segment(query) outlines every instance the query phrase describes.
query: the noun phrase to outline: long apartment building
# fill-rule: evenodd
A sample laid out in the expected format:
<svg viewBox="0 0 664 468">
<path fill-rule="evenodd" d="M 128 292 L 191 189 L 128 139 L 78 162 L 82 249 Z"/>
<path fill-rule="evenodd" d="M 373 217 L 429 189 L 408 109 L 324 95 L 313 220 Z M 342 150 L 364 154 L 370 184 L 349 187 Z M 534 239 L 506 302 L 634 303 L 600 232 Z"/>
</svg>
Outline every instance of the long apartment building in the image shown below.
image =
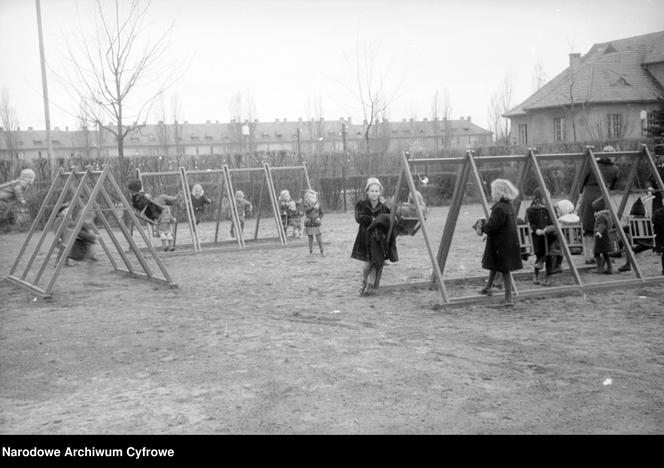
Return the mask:
<svg viewBox="0 0 664 468">
<path fill-rule="evenodd" d="M 128 134 L 124 141 L 124 157 L 152 155 L 157 156 L 179 155 L 183 156 L 210 155 L 227 155 L 258 152 L 288 152 L 310 154 L 330 152 L 366 152 L 365 132 L 366 123 L 354 123 L 350 118 L 335 120 L 276 120 L 272 122 L 246 121 L 191 123 L 158 123 L 141 126 Z M 473 147 L 491 144 L 492 133 L 472 123 L 470 117 L 462 117 L 458 120 L 434 119 L 391 121 L 383 120 L 372 126 L 369 133 L 371 152 L 396 152 L 405 151 L 434 155 L 443 150 Z M 117 157 L 117 145 L 112 134 L 104 129 L 62 129 L 55 127 L 50 134 L 55 159 L 104 157 Z M 10 131 L 0 128 L 0 158 L 31 160 L 47 157 L 46 130 L 27 129 Z"/>
</svg>

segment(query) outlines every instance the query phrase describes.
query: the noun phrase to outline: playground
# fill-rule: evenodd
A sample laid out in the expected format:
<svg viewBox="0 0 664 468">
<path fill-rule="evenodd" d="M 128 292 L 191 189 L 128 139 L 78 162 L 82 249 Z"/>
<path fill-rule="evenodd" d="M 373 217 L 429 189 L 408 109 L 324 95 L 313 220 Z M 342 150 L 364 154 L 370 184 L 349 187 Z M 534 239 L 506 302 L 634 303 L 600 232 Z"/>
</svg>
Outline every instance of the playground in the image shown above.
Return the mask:
<svg viewBox="0 0 664 468">
<path fill-rule="evenodd" d="M 431 280 L 432 265 L 421 235 L 398 237 L 399 262 L 385 266 L 378 296 L 358 297 L 361 264 L 349 257 L 357 229 L 352 212 L 325 214 L 322 228 L 327 256 L 309 256 L 305 239 L 288 238 L 288 247 L 240 249 L 160 256 L 178 288 L 115 274 L 107 258 L 62 268 L 51 302 L 45 301 L 7 281 L 0 282 L 0 383 L 0 432 L 10 434 L 62 434 L 381 433 L 654 434 L 664 429 L 664 346 L 660 335 L 664 322 L 664 288 L 659 284 L 552 295 L 517 297 L 515 308 L 496 308 L 501 294 L 474 304 L 443 305 L 439 289 L 404 285 Z M 481 204 L 462 205 L 444 272 L 449 297 L 476 294 L 482 281 L 463 279 L 487 274 L 479 266 L 484 243 L 470 227 L 484 212 Z M 12 233 L 1 236 L 0 275 L 6 276 L 26 234 Z M 433 207 L 425 226 L 434 243 L 439 242 L 450 207 Z M 634 272 L 595 276 L 582 266 L 584 258 L 574 255 L 583 282 L 634 278 Z M 637 255 L 645 277 L 659 275 L 659 257 L 650 250 Z M 517 290 L 529 289 L 533 257 L 515 275 Z M 568 269 L 555 278 L 555 286 L 576 283 Z M 202 239 L 215 235 L 214 222 L 199 224 Z M 229 240 L 227 220 L 218 231 Z M 246 220 L 245 233 L 253 233 L 252 219 Z"/>
</svg>

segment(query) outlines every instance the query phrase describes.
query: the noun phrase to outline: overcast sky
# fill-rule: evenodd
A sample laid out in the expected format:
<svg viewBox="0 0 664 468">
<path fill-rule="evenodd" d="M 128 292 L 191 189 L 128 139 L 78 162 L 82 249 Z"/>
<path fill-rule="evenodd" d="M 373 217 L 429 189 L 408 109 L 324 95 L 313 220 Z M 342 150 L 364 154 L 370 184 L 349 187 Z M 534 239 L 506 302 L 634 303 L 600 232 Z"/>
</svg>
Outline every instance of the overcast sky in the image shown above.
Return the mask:
<svg viewBox="0 0 664 468">
<path fill-rule="evenodd" d="M 532 94 L 535 65 L 540 61 L 549 80 L 566 68 L 570 51 L 585 54 L 593 44 L 664 30 L 664 0 L 562 0 L 558 1 L 516 0 L 491 1 L 487 0 L 310 0 L 153 0 L 149 24 L 142 33 L 153 37 L 174 21 L 169 43 L 168 66 L 181 70 L 179 81 L 167 91 L 167 102 L 176 94 L 180 102 L 182 119 L 191 122 L 230 121 L 229 102 L 234 94 L 250 95 L 256 105 L 256 118 L 263 120 L 309 118 L 317 116 L 308 102 L 320 101 L 323 117 L 329 120 L 350 116 L 358 122 L 363 118 L 358 105 L 344 85 L 352 86 L 350 58 L 354 57 L 359 44 L 372 44 L 377 52 L 376 71 L 385 78 L 385 90 L 398 90 L 388 111 L 390 120 L 430 117 L 434 92 L 449 90 L 453 118 L 469 116 L 479 125 L 487 129 L 489 98 L 509 72 L 514 83 L 513 106 Z M 21 127 L 45 128 L 44 120 L 35 0 L 0 0 L 0 89 L 6 90 Z M 57 76 L 66 75 L 67 61 L 66 42 L 76 46 L 76 35 L 94 25 L 92 0 L 41 0 L 51 107 L 51 126 L 76 127 L 78 103 L 64 89 L 64 83 Z M 153 112 L 147 122 L 159 120 Z"/>
</svg>

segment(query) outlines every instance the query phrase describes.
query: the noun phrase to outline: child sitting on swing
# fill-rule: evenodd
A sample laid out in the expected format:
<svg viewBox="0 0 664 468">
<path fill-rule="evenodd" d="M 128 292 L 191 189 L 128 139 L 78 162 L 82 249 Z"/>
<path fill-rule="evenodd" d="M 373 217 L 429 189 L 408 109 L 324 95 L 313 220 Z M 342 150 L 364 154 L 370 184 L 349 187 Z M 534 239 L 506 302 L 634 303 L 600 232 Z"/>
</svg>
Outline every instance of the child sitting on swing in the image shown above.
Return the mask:
<svg viewBox="0 0 664 468">
<path fill-rule="evenodd" d="M 192 195 L 191 200 L 195 218 L 195 223 L 197 226 L 200 222 L 205 210 L 205 206 L 211 204 L 212 202 L 208 197 L 204 195 L 204 190 L 200 184 L 195 184 L 192 189 Z"/>
<path fill-rule="evenodd" d="M 547 252 L 545 259 L 545 277 L 542 283 L 543 286 L 552 286 L 551 276 L 554 274 L 563 272 L 562 267 L 563 256 L 562 245 L 557 235 L 555 227 L 552 223 L 542 228 L 536 229 L 535 234 L 545 240 Z M 580 223 L 580 217 L 574 213 L 574 205 L 568 200 L 561 200 L 553 205 L 559 223 L 561 227 L 566 225 Z"/>
<path fill-rule="evenodd" d="M 173 238 L 173 226 L 177 221 L 172 215 L 169 206 L 173 205 L 178 201 L 178 197 L 162 194 L 153 199 L 152 196 L 144 192 L 141 181 L 136 179 L 129 182 L 128 187 L 131 193 L 131 205 L 141 218 L 148 221 L 153 227 L 153 236 L 158 237 L 161 241 L 164 251 L 174 251 Z"/>
<path fill-rule="evenodd" d="M 285 235 L 287 235 L 288 227 L 293 227 L 293 237 L 303 237 L 302 231 L 301 214 L 296 203 L 292 198 L 288 190 L 281 190 L 279 197 L 280 212 Z"/>
<path fill-rule="evenodd" d="M 253 209 L 252 203 L 246 199 L 243 191 L 237 190 L 235 193 L 235 204 L 237 209 L 240 226 L 239 228 L 242 233 L 245 225 L 246 212 L 252 213 Z M 231 237 L 235 238 L 235 225 L 232 221 L 231 225 L 230 232 Z"/>
</svg>

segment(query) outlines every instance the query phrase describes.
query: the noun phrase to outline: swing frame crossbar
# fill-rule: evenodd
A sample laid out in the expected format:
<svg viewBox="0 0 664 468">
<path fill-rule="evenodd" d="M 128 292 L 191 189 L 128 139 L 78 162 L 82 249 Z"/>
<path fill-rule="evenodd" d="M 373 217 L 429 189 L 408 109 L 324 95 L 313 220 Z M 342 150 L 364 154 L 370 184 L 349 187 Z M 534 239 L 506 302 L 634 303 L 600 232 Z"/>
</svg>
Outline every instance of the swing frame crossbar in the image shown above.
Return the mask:
<svg viewBox="0 0 664 468">
<path fill-rule="evenodd" d="M 114 178 L 109 166 L 104 166 L 103 171 L 97 171 L 88 166 L 85 171 L 79 171 L 75 166 L 68 172 L 61 168 L 56 175 L 23 243 L 6 279 L 44 299 L 51 299 L 55 283 L 68 258 L 77 237 L 89 213 L 94 212 L 103 226 L 126 269 L 122 268 L 94 224 L 92 228 L 102 249 L 116 272 L 166 285 L 172 288 L 177 287 L 149 241 L 132 209 Z M 135 226 L 148 246 L 149 252 L 162 274 L 163 278 L 155 276 L 120 215 L 119 211 L 128 212 L 131 226 Z M 137 271 L 131 263 L 117 237 L 105 213 L 110 213 L 144 272 Z M 35 262 L 48 234 L 54 227 L 58 213 L 64 208 L 66 199 L 71 200 L 68 211 L 57 228 L 47 251 L 40 264 Z M 39 286 L 51 257 L 56 249 L 60 250 L 56 262 L 55 270 L 44 287 Z M 38 240 L 31 253 L 27 252 L 29 243 L 49 208 L 51 212 Z M 72 235 L 68 236 L 62 245 L 59 240 L 67 229 L 71 229 Z M 25 253 L 29 258 L 19 274 L 19 266 Z M 112 195 L 121 201 L 122 209 L 115 208 Z M 27 278 L 34 266 L 38 271 L 32 279 Z M 50 203 L 59 190 L 55 204 Z M 105 188 L 105 182 L 110 184 L 110 192 Z M 100 207 L 100 200 L 106 208 Z"/>
<path fill-rule="evenodd" d="M 255 247 L 266 248 L 287 246 L 288 242 L 281 219 L 278 199 L 272 175 L 273 171 L 292 170 L 302 170 L 307 184 L 307 188 L 311 188 L 306 165 L 271 167 L 268 163 L 264 163 L 263 167 L 245 168 L 231 168 L 227 165 L 223 165 L 220 169 L 187 170 L 183 167 L 179 167 L 177 171 L 142 172 L 137 168 L 137 176 L 144 185 L 144 178 L 153 177 L 174 176 L 179 178 L 179 184 L 182 190 L 188 225 L 192 240 L 193 252 L 222 252 Z M 223 199 L 224 192 L 229 202 L 230 221 L 236 226 L 240 227 L 240 217 L 234 199 L 235 191 L 232 178 L 233 174 L 243 174 L 261 173 L 264 177 L 260 190 L 259 201 L 259 206 L 253 239 L 247 239 L 241 229 L 235 229 L 235 241 L 219 241 L 219 227 L 222 216 L 222 204 L 220 199 L 216 212 L 214 242 L 201 242 L 196 223 L 189 181 L 190 176 L 218 174 L 219 178 L 217 182 L 220 188 L 220 195 Z M 277 236 L 258 238 L 258 232 L 260 227 L 262 198 L 265 191 L 269 199 L 277 232 Z M 167 253 L 168 256 L 175 255 L 187 255 L 191 253 L 190 249 L 178 250 Z M 176 239 L 177 229 L 177 223 L 174 235 L 174 245 Z M 232 244 L 237 244 L 237 247 L 231 247 Z"/>
<path fill-rule="evenodd" d="M 575 206 L 578 200 L 585 175 L 591 173 L 595 176 L 614 225 L 620 227 L 616 230 L 625 247 L 631 245 L 630 239 L 621 227 L 621 220 L 636 176 L 639 163 L 644 159 L 660 187 L 664 186 L 653 159 L 646 145 L 642 144 L 640 150 L 613 152 L 594 152 L 592 146 L 586 146 L 585 151 L 579 153 L 537 154 L 535 148 L 529 148 L 524 155 L 474 156 L 472 150 L 467 150 L 463 157 L 410 159 L 406 153 L 402 153 L 401 168 L 397 181 L 394 202 L 398 204 L 403 178 L 407 182 L 409 191 L 414 195 L 416 190 L 413 180 L 412 167 L 425 165 L 457 166 L 457 175 L 451 202 L 437 254 L 433 252 L 422 210 L 416 203 L 418 219 L 422 225 L 421 229 L 426 247 L 433 269 L 431 280 L 422 282 L 390 284 L 381 287 L 385 290 L 420 289 L 440 289 L 443 305 L 467 304 L 491 301 L 492 297 L 477 295 L 449 297 L 446 284 L 464 283 L 475 280 L 486 280 L 486 276 L 455 278 L 444 278 L 444 271 L 462 204 L 466 186 L 471 175 L 480 193 L 482 207 L 487 220 L 490 213 L 486 192 L 478 167 L 478 162 L 523 162 L 519 169 L 516 186 L 521 193 L 531 169 L 540 187 L 544 189 L 544 200 L 561 245 L 562 251 L 575 284 L 549 287 L 531 288 L 517 291 L 513 277 L 527 277 L 530 273 L 511 273 L 515 296 L 523 297 L 556 295 L 562 293 L 578 293 L 584 295 L 590 291 L 610 289 L 617 286 L 634 287 L 664 282 L 664 276 L 646 277 L 636 260 L 635 254 L 629 247 L 624 250 L 636 277 L 600 282 L 583 282 L 579 273 L 594 266 L 576 266 L 561 224 L 557 219 L 552 199 L 540 167 L 540 162 L 564 160 L 581 161 L 576 170 L 569 197 Z M 607 186 L 602 176 L 596 159 L 602 157 L 620 158 L 625 157 L 633 160 L 618 209 L 613 206 Z M 520 210 L 520 197 L 514 202 L 516 214 Z M 395 210 L 391 210 L 391 226 L 394 226 Z"/>
</svg>

